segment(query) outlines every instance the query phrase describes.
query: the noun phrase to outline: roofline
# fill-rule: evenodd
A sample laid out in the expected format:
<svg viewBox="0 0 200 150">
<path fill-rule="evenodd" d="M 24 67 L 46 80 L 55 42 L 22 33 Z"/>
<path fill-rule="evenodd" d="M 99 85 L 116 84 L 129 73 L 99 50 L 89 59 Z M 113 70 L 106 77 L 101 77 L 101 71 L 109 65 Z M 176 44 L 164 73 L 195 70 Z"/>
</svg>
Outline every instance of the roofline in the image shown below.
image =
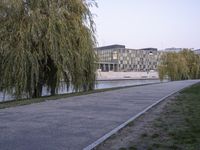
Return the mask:
<svg viewBox="0 0 200 150">
<path fill-rule="evenodd" d="M 143 48 L 138 50 L 152 50 L 157 51 L 159 49 L 155 48 Z"/>
<path fill-rule="evenodd" d="M 117 48 L 121 49 L 125 49 L 126 48 L 125 45 L 121 45 L 116 44 L 112 45 L 111 45 L 94 48 L 97 50 L 101 50 L 110 49 L 117 49 Z"/>
<path fill-rule="evenodd" d="M 115 45 L 111 45 L 99 47 L 95 48 L 95 50 L 102 50 L 115 49 L 123 49 L 136 50 L 145 50 L 143 51 L 147 50 L 154 51 L 158 51 L 158 49 L 156 48 L 149 47 L 149 48 L 135 49 L 126 48 L 125 45 L 113 44 Z"/>
</svg>

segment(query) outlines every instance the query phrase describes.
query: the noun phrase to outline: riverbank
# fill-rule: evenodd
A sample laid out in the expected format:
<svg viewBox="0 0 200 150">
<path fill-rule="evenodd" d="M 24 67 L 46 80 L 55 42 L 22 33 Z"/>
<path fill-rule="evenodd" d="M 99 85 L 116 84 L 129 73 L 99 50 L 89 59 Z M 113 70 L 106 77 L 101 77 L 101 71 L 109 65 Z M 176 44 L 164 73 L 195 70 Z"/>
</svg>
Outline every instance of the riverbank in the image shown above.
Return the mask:
<svg viewBox="0 0 200 150">
<path fill-rule="evenodd" d="M 149 85 L 154 84 L 158 84 L 161 82 L 157 82 L 153 83 L 148 83 L 132 85 L 127 85 L 129 84 L 122 86 L 122 85 L 117 87 L 113 87 L 109 88 L 107 87 L 103 89 L 97 89 L 92 91 L 84 92 L 69 93 L 63 94 L 58 94 L 54 96 L 45 96 L 38 98 L 27 99 L 23 99 L 7 101 L 0 102 L 0 109 L 2 109 L 6 108 L 19 106 L 28 105 L 36 103 L 39 103 L 51 100 L 58 100 L 63 98 L 67 98 L 76 96 L 87 95 L 91 94 L 104 92 L 109 91 L 123 89 L 132 87 L 141 86 Z"/>
<path fill-rule="evenodd" d="M 167 99 L 153 109 L 147 112 L 147 113 L 131 123 L 98 147 L 97 150 L 118 150 L 116 149 L 123 150 L 164 150 L 162 149 L 169 150 L 173 149 L 176 150 L 198 150 L 200 146 L 200 84 L 196 84 L 190 88 L 188 88 L 179 93 L 172 96 Z"/>
<path fill-rule="evenodd" d="M 131 80 L 129 79 L 136 80 L 144 80 L 151 79 L 149 80 L 156 79 L 158 80 L 159 78 L 158 72 L 153 71 L 145 72 L 112 72 L 114 71 L 106 72 L 102 72 L 98 71 L 97 74 L 97 80 L 124 80 L 128 79 Z"/>
<path fill-rule="evenodd" d="M 157 83 L 161 82 L 159 79 L 158 78 L 158 73 L 156 72 L 150 71 L 149 73 L 145 72 L 97 72 L 97 78 L 95 86 L 95 90 L 100 89 L 111 88 L 129 86 L 138 85 L 142 84 Z M 61 94 L 68 94 L 73 92 L 74 91 L 72 86 L 69 87 L 65 86 L 64 85 L 61 80 L 61 85 L 58 89 L 58 95 Z M 10 101 L 15 99 L 16 98 L 12 95 L 8 93 L 3 93 L 5 92 L 0 91 L 0 103 L 3 101 Z M 49 96 L 50 94 L 47 87 L 43 87 L 42 94 L 42 96 Z M 28 97 L 24 95 L 23 98 L 27 98 Z M 163 81 L 162 82 L 164 82 L 168 81 L 167 80 Z"/>
<path fill-rule="evenodd" d="M 148 79 L 142 80 L 132 80 L 128 79 L 126 80 L 112 80 L 100 81 L 96 81 L 95 89 L 94 90 L 114 88 L 121 87 L 132 86 L 136 85 L 140 85 L 154 83 L 159 83 L 162 81 L 158 80 L 146 80 Z M 61 86 L 58 90 L 58 95 L 68 94 L 73 93 L 73 89 L 70 85 L 69 90 L 67 87 Z M 7 94 L 5 94 L 2 92 L 0 92 L 0 102 L 5 101 L 10 101 L 15 99 L 15 97 L 11 95 Z M 50 95 L 50 94 L 45 86 L 43 89 L 42 96 L 44 96 L 45 97 Z M 161 82 L 165 82 L 167 81 L 163 81 Z"/>
</svg>

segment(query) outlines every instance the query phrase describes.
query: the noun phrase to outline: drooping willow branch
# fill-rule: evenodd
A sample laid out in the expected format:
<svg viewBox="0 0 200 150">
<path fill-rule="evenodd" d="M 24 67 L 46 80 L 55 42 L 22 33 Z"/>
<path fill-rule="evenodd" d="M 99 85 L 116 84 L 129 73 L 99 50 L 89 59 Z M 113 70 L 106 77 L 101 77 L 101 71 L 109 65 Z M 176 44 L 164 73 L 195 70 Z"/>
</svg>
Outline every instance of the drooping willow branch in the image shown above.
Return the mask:
<svg viewBox="0 0 200 150">
<path fill-rule="evenodd" d="M 51 94 L 55 94 L 59 86 L 61 80 L 64 80 L 67 86 L 72 85 L 75 90 L 89 90 L 94 87 L 95 79 L 95 74 L 96 68 L 95 63 L 96 57 L 93 49 L 96 43 L 95 36 L 94 22 L 90 11 L 89 6 L 96 3 L 93 1 L 88 2 L 81 0 L 2 0 L 0 3 L 0 88 L 17 96 L 27 95 L 30 97 L 36 97 L 41 96 L 42 88 L 44 86 L 48 86 L 48 88 L 51 92 Z"/>
<path fill-rule="evenodd" d="M 194 53 L 192 50 L 188 49 L 184 49 L 184 50 L 177 53 L 178 52 L 168 52 L 164 54 L 163 54 L 161 59 L 162 61 L 160 65 L 159 66 L 159 75 L 161 80 L 163 80 L 165 76 L 167 76 L 171 79 L 169 80 L 176 80 L 195 79 L 200 79 L 200 55 Z"/>
</svg>

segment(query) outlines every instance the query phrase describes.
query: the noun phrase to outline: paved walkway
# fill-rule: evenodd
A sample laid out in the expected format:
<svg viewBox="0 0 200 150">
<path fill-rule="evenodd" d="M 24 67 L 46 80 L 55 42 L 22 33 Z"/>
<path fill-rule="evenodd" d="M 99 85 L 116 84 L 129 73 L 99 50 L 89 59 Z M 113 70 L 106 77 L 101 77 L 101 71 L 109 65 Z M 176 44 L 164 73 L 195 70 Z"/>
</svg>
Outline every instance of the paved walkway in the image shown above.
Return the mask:
<svg viewBox="0 0 200 150">
<path fill-rule="evenodd" d="M 0 110 L 0 150 L 80 150 L 86 147 L 112 130 L 157 101 L 167 95 L 198 82 L 197 80 L 181 81 L 135 87 L 93 94 L 68 98 L 55 101 L 51 101 L 12 108 L 4 109 Z"/>
</svg>

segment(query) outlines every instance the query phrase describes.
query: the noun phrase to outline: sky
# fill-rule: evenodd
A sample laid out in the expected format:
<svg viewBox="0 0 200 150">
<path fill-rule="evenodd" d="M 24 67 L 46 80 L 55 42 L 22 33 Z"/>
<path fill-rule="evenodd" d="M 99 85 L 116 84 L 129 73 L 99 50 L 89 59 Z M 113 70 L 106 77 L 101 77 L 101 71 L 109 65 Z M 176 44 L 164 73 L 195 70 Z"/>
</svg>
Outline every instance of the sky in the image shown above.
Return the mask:
<svg viewBox="0 0 200 150">
<path fill-rule="evenodd" d="M 113 44 L 117 44 L 126 45 L 127 48 L 139 48 L 154 47 L 160 49 L 175 47 L 178 48 L 189 48 L 200 49 L 200 0 L 96 0 L 98 4 L 98 8 L 92 8 L 91 10 L 94 15 L 94 20 L 96 24 L 96 35 L 98 42 L 98 46 L 104 46 Z"/>
</svg>

